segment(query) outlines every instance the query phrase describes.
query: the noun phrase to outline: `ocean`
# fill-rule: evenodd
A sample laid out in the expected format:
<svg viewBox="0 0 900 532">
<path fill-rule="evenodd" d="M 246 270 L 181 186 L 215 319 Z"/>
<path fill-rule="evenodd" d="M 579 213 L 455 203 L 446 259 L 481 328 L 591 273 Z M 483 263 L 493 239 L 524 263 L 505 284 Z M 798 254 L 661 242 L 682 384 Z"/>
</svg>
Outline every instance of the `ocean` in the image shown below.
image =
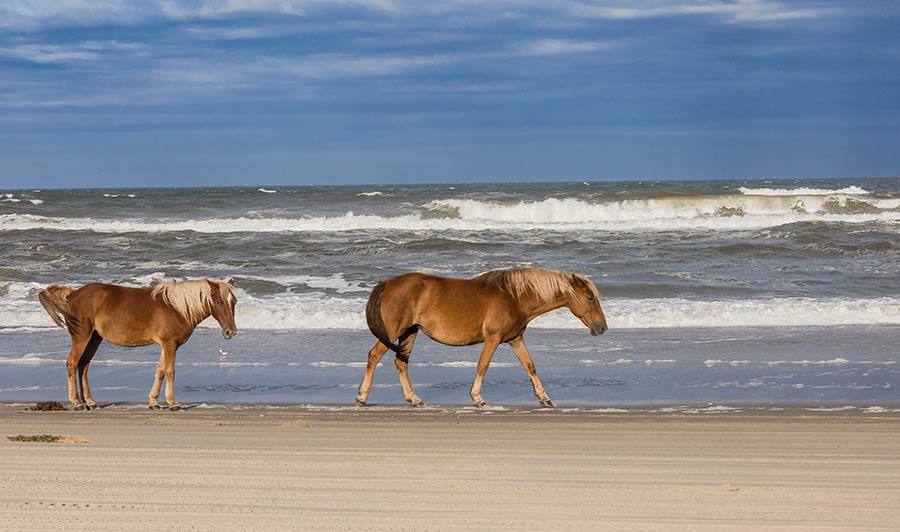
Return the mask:
<svg viewBox="0 0 900 532">
<path fill-rule="evenodd" d="M 352 404 L 373 338 L 365 327 L 364 306 L 375 282 L 410 270 L 467 278 L 491 269 L 528 265 L 582 273 L 597 283 L 611 330 L 597 338 L 564 309 L 533 321 L 525 338 L 548 393 L 559 406 L 786 404 L 826 406 L 900 404 L 900 179 L 847 180 L 671 181 L 79 190 L 0 190 L 0 401 L 66 400 L 65 360 L 69 345 L 67 334 L 54 326 L 37 301 L 37 293 L 51 282 L 76 286 L 96 281 L 146 287 L 160 281 L 209 277 L 236 278 L 238 336 L 227 342 L 210 319 L 178 353 L 176 395 L 181 402 Z M 410 375 L 420 397 L 430 404 L 466 405 L 480 347 L 444 347 L 420 335 L 410 361 Z M 159 354 L 157 346 L 124 350 L 104 342 L 91 365 L 94 398 L 101 403 L 145 401 Z M 486 377 L 483 393 L 489 404 L 536 405 L 528 379 L 508 346 L 501 346 Z M 403 404 L 393 363 L 387 356 L 376 374 L 370 404 Z"/>
</svg>

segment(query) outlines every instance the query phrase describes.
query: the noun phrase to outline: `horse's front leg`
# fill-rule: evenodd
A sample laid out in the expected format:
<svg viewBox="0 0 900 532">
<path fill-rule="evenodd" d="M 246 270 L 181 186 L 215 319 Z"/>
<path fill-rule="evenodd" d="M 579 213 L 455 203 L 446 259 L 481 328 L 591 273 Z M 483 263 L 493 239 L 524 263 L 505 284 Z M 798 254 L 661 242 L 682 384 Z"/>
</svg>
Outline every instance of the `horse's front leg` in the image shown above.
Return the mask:
<svg viewBox="0 0 900 532">
<path fill-rule="evenodd" d="M 513 349 L 514 353 L 531 380 L 535 396 L 539 399 L 540 404 L 544 407 L 549 408 L 554 408 L 554 405 L 547 394 L 539 378 L 538 378 L 534 364 L 526 348 L 523 337 L 520 335 L 508 342 Z"/>
<path fill-rule="evenodd" d="M 154 376 L 154 382 L 148 395 L 149 403 L 149 408 L 153 410 L 158 410 L 160 407 L 158 403 L 158 400 L 163 379 L 165 375 L 165 350 L 163 349 L 160 354 L 160 358 Z"/>
<path fill-rule="evenodd" d="M 168 406 L 171 411 L 181 410 L 181 405 L 175 399 L 174 393 L 175 365 L 176 352 L 178 345 L 172 341 L 163 345 L 163 354 L 165 361 L 165 372 L 166 386 L 165 399 Z"/>
<path fill-rule="evenodd" d="M 103 339 L 97 332 L 93 332 L 91 339 L 88 344 L 79 363 L 78 370 L 78 380 L 81 386 L 81 396 L 82 400 L 90 410 L 98 407 L 97 403 L 93 400 L 88 380 L 88 369 L 94 355 Z"/>
<path fill-rule="evenodd" d="M 90 341 L 91 337 L 82 335 L 71 335 L 72 344 L 67 362 L 68 396 L 73 410 L 84 410 L 85 406 L 79 397 L 79 393 L 76 378 L 76 374 L 79 369 L 81 359 Z"/>
<path fill-rule="evenodd" d="M 485 338 L 483 348 L 477 366 L 476 376 L 470 391 L 470 395 L 475 406 L 480 408 L 486 405 L 481 395 L 481 391 L 482 383 L 495 351 L 499 345 L 501 339 L 492 337 L 490 338 Z"/>
</svg>

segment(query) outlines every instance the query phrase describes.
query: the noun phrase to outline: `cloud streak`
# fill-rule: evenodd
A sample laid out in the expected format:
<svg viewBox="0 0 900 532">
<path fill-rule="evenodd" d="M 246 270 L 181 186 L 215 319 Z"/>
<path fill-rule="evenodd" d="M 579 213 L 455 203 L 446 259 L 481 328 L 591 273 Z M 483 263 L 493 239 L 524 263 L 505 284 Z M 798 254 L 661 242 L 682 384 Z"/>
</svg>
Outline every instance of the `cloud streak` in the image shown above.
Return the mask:
<svg viewBox="0 0 900 532">
<path fill-rule="evenodd" d="M 644 0 L 629 2 L 573 2 L 568 6 L 571 12 L 577 16 L 590 18 L 619 20 L 653 18 L 677 16 L 716 16 L 731 24 L 785 21 L 822 18 L 840 13 L 840 8 L 815 5 L 797 7 L 799 3 L 788 3 L 769 0 L 711 0 L 689 1 L 650 1 Z"/>
<path fill-rule="evenodd" d="M 64 45 L 56 44 L 33 43 L 15 44 L 0 47 L 0 57 L 6 57 L 36 63 L 49 63 L 60 64 L 78 62 L 97 62 L 108 58 L 113 54 L 134 54 L 145 49 L 144 44 L 133 42 L 122 42 L 114 40 L 105 41 L 86 41 Z"/>
<path fill-rule="evenodd" d="M 439 17 L 461 17 L 471 20 L 491 18 L 515 18 L 537 13 L 558 17 L 622 20 L 679 16 L 714 16 L 733 24 L 747 24 L 821 18 L 840 13 L 842 8 L 811 2 L 782 2 L 774 0 L 663 0 L 603 1 L 563 0 L 551 2 L 532 0 L 499 0 L 487 3 L 464 0 L 425 2 L 406 0 L 344 0 L 337 2 L 318 0 L 221 0 L 13 0 L 0 4 L 0 27 L 27 31 L 71 25 L 90 26 L 106 24 L 129 25 L 155 19 L 178 21 L 216 20 L 251 14 L 286 17 L 309 17 L 332 12 L 345 13 L 359 12 L 424 19 Z M 232 34 L 240 37 L 241 31 Z"/>
</svg>

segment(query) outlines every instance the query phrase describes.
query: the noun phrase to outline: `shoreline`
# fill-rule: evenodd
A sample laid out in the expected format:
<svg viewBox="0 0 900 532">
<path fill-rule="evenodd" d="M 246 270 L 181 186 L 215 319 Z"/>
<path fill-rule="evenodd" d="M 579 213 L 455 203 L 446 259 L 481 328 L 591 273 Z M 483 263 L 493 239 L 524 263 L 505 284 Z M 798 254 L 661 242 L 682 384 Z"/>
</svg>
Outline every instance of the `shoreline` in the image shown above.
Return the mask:
<svg viewBox="0 0 900 532">
<path fill-rule="evenodd" d="M 362 407 L 348 403 L 247 402 L 211 402 L 181 403 L 179 411 L 169 411 L 163 402 L 160 410 L 151 411 L 145 402 L 99 402 L 99 409 L 73 411 L 66 401 L 58 401 L 65 407 L 64 411 L 42 412 L 30 410 L 38 401 L 0 401 L 0 417 L 16 412 L 42 414 L 74 413 L 83 415 L 113 413 L 137 413 L 145 410 L 154 414 L 179 413 L 266 411 L 301 414 L 330 412 L 341 413 L 377 414 L 405 412 L 434 415 L 472 414 L 479 415 L 503 414 L 514 415 L 603 415 L 616 417 L 639 416 L 653 416 L 660 417 L 704 414 L 728 415 L 732 417 L 804 417 L 855 416 L 864 417 L 881 416 L 900 418 L 900 403 L 789 403 L 770 404 L 750 403 L 727 403 L 628 405 L 557 405 L 553 408 L 546 408 L 536 405 L 504 404 L 489 404 L 481 408 L 468 404 L 428 404 L 423 407 L 412 407 L 406 404 L 388 403 L 371 403 Z"/>
</svg>

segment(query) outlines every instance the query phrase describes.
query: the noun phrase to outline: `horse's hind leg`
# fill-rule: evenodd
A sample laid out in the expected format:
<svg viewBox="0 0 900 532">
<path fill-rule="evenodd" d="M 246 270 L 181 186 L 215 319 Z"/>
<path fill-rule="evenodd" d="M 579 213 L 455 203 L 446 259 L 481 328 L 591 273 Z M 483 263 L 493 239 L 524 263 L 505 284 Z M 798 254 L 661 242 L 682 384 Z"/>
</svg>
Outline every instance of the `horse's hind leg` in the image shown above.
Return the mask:
<svg viewBox="0 0 900 532">
<path fill-rule="evenodd" d="M 79 362 L 77 371 L 78 375 L 78 382 L 81 388 L 80 393 L 81 401 L 86 404 L 88 409 L 98 408 L 91 395 L 88 379 L 88 370 L 92 359 L 103 339 L 95 330 Z"/>
<path fill-rule="evenodd" d="M 486 402 L 482 399 L 481 392 L 482 382 L 494 354 L 501 341 L 496 338 L 485 338 L 483 348 L 477 366 L 476 375 L 470 393 L 474 405 L 479 408 L 485 406 Z"/>
<path fill-rule="evenodd" d="M 388 349 L 382 342 L 378 341 L 373 348 L 369 351 L 365 375 L 359 389 L 356 399 L 357 406 L 364 406 L 366 402 L 371 389 L 372 382 L 374 377 L 374 371 L 381 359 Z"/>
<path fill-rule="evenodd" d="M 534 364 L 526 347 L 522 336 L 518 336 L 509 342 L 517 358 L 532 381 L 534 393 L 543 407 L 550 408 L 554 408 L 554 405 L 547 394 L 539 378 L 538 378 Z"/>
<path fill-rule="evenodd" d="M 405 400 L 412 406 L 417 407 L 427 406 L 415 393 L 409 378 L 408 369 L 409 356 L 411 353 L 418 330 L 418 327 L 412 327 L 405 332 L 398 340 L 398 345 L 401 351 L 395 355 L 395 365 L 397 369 L 400 382 L 403 392 Z"/>
<path fill-rule="evenodd" d="M 79 398 L 76 376 L 81 359 L 91 339 L 92 336 L 81 334 L 71 336 L 72 344 L 69 356 L 67 360 L 68 393 L 70 402 L 74 410 L 81 410 L 86 407 Z"/>
</svg>

